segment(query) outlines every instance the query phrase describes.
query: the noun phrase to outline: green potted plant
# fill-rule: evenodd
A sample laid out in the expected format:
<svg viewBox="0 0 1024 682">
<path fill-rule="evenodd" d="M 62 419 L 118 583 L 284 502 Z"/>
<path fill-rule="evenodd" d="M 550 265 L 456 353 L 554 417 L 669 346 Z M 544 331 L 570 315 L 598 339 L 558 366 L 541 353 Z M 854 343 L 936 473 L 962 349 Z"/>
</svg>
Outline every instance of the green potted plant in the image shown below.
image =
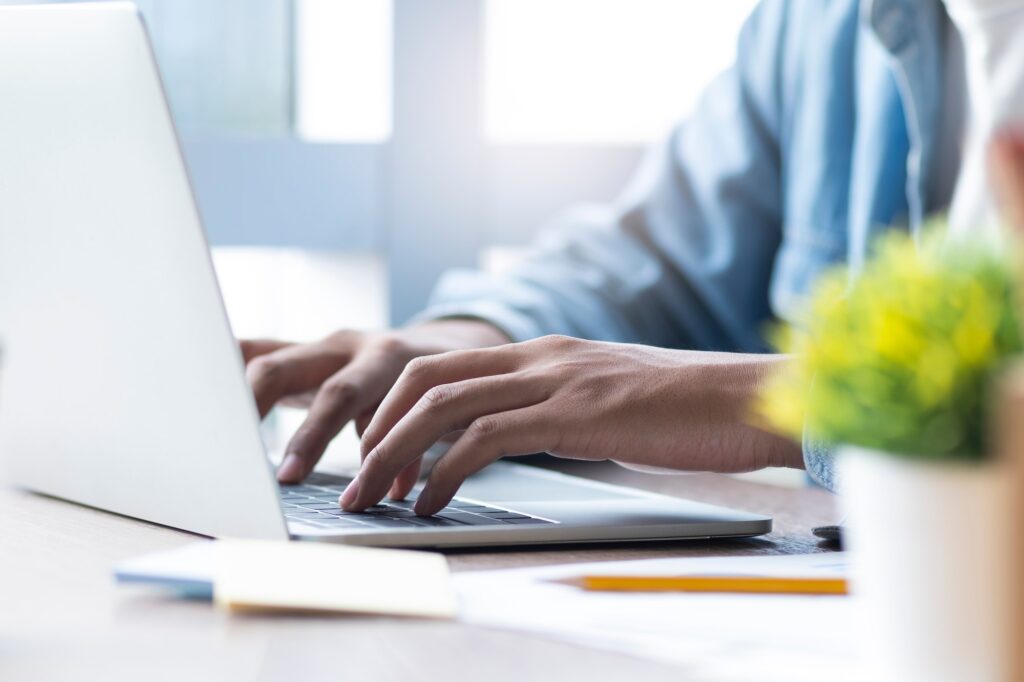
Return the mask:
<svg viewBox="0 0 1024 682">
<path fill-rule="evenodd" d="M 1012 570 L 1020 566 L 1008 553 L 1006 539 L 1013 530 L 1011 478 L 995 460 L 989 427 L 990 395 L 1008 363 L 1024 346 L 1012 249 L 945 237 L 943 226 L 935 226 L 918 239 L 899 233 L 882 238 L 873 258 L 855 275 L 844 269 L 829 272 L 815 288 L 805 321 L 777 331 L 778 346 L 793 359 L 760 396 L 760 413 L 775 427 L 798 438 L 811 437 L 836 446 L 839 491 L 847 514 L 846 531 L 851 557 L 852 590 L 864 625 L 863 639 L 874 679 L 911 680 L 1007 680 L 1013 644 L 1006 635 Z"/>
</svg>

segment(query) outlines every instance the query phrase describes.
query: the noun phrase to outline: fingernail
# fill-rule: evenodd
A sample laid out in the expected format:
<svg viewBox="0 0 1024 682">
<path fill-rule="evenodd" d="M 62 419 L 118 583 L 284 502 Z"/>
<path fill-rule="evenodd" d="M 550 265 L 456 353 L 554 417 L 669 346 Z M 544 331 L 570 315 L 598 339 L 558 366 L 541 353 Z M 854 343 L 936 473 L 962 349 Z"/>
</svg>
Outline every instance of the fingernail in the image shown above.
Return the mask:
<svg viewBox="0 0 1024 682">
<path fill-rule="evenodd" d="M 355 501 L 359 492 L 359 478 L 357 477 L 350 483 L 342 494 L 339 500 L 339 505 L 347 510 Z"/>
<path fill-rule="evenodd" d="M 301 481 L 304 475 L 304 468 L 302 459 L 297 455 L 293 453 L 289 453 L 284 458 L 277 472 L 277 477 L 280 482 L 289 483 L 296 483 Z"/>
</svg>

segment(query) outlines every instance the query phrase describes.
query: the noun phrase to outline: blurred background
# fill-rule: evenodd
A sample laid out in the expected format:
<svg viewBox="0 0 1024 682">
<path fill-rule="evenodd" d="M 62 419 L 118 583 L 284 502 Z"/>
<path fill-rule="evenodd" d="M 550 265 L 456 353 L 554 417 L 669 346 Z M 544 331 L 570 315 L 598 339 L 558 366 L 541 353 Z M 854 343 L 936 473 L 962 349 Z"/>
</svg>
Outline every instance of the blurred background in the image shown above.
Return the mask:
<svg viewBox="0 0 1024 682">
<path fill-rule="evenodd" d="M 401 322 L 421 308 L 438 273 L 452 265 L 501 265 L 559 210 L 577 201 L 603 201 L 616 195 L 635 166 L 644 146 L 658 139 L 689 109 L 704 85 L 732 61 L 737 32 L 753 0 L 708 3 L 697 0 L 137 0 L 152 37 L 238 334 L 312 338 L 342 326 L 377 326 Z"/>
<path fill-rule="evenodd" d="M 538 229 L 569 204 L 610 200 L 623 187 L 643 152 L 691 108 L 705 84 L 733 61 L 738 30 L 755 1 L 645 0 L 137 0 L 150 32 L 190 169 L 236 335 L 313 339 L 340 327 L 371 328 L 401 323 L 422 307 L 439 272 L 456 264 L 498 268 L 516 259 Z"/>
</svg>

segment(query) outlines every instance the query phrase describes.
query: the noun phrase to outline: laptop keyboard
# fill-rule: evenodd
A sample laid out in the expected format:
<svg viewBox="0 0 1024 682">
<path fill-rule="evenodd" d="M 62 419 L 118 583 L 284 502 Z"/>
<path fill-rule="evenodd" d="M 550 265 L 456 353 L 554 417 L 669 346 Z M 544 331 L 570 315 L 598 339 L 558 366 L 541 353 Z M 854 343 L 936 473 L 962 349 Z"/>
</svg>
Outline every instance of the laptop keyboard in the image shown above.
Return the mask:
<svg viewBox="0 0 1024 682">
<path fill-rule="evenodd" d="M 512 511 L 456 498 L 434 516 L 422 517 L 416 515 L 413 508 L 418 492 L 414 491 L 403 501 L 386 500 L 362 512 L 348 512 L 339 507 L 338 498 L 350 480 L 325 474 L 312 474 L 302 485 L 280 486 L 280 498 L 286 518 L 319 527 L 343 530 L 368 529 L 411 530 L 418 527 L 435 527 L 507 526 L 553 524 L 553 522 Z"/>
</svg>

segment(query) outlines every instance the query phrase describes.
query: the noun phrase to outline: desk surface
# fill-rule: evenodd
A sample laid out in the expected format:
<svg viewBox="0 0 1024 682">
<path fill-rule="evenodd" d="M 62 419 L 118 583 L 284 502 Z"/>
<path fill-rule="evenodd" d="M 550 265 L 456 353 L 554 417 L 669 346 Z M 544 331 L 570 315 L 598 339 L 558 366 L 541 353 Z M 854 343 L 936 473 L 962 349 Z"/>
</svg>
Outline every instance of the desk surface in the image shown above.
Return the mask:
<svg viewBox="0 0 1024 682">
<path fill-rule="evenodd" d="M 4 487 L 0 489 L 0 680 L 100 679 L 107 680 L 338 680 L 502 680 L 585 679 L 589 681 L 639 679 L 649 682 L 688 679 L 683 671 L 669 666 L 512 633 L 485 630 L 454 623 L 419 622 L 382 618 L 228 616 L 203 603 L 176 602 L 145 591 L 116 587 L 112 582 L 111 565 L 128 557 L 193 542 L 196 536 Z M 791 490 L 714 475 L 655 476 L 627 471 L 612 464 L 558 463 L 557 468 L 571 473 L 774 516 L 774 533 L 751 540 L 705 541 L 527 551 L 460 551 L 447 554 L 454 570 L 505 568 L 557 563 L 655 557 L 795 553 L 823 551 L 809 528 L 837 520 L 831 495 L 816 489 Z"/>
</svg>

